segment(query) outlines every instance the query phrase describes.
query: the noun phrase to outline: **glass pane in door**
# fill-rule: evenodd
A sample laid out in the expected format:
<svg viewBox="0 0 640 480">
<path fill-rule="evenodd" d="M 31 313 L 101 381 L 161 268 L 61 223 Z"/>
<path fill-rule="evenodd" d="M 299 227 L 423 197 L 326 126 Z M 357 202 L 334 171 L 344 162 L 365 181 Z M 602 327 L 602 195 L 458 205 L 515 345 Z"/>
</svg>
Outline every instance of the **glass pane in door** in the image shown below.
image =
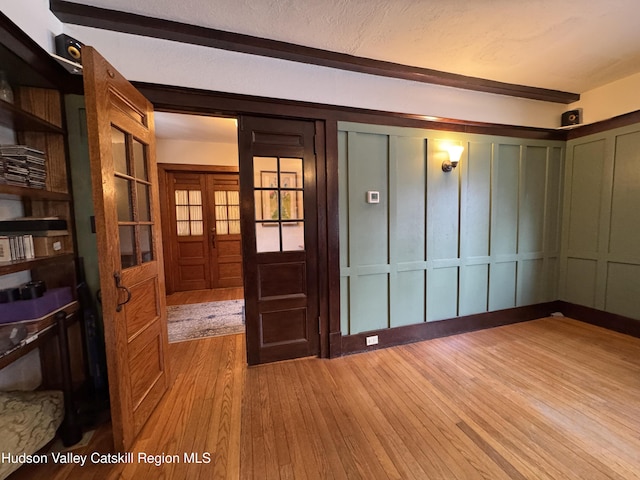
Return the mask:
<svg viewBox="0 0 640 480">
<path fill-rule="evenodd" d="M 119 226 L 120 251 L 121 263 L 123 269 L 135 266 L 137 263 L 137 255 L 135 239 L 135 226 Z"/>
<path fill-rule="evenodd" d="M 121 222 L 129 222 L 134 220 L 131 193 L 131 180 L 119 177 L 115 177 L 114 182 L 116 201 L 118 221 Z"/>
<path fill-rule="evenodd" d="M 111 141 L 113 163 L 115 172 L 123 174 L 129 174 L 127 159 L 126 144 L 126 136 L 124 132 L 112 126 L 111 131 L 112 140 Z"/>
</svg>

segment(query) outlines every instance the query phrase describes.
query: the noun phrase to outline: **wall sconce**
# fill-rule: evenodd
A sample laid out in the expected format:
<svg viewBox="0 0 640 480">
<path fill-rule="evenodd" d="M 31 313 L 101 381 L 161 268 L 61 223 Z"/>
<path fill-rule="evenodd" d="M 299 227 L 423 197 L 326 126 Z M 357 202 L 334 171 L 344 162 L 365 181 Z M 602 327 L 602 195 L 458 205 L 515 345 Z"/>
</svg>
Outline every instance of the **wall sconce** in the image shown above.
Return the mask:
<svg viewBox="0 0 640 480">
<path fill-rule="evenodd" d="M 445 172 L 450 172 L 457 167 L 462 153 L 465 147 L 461 145 L 450 145 L 446 147 L 449 156 L 449 160 L 445 160 L 442 164 L 442 170 Z"/>
</svg>

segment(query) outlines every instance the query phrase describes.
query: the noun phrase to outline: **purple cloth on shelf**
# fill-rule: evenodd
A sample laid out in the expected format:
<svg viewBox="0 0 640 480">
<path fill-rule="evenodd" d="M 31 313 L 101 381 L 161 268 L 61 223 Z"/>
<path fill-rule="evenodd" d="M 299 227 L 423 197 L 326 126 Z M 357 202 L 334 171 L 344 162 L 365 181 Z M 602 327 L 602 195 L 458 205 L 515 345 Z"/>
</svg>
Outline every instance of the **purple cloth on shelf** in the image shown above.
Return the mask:
<svg viewBox="0 0 640 480">
<path fill-rule="evenodd" d="M 0 324 L 12 322 L 38 319 L 73 301 L 71 287 L 63 287 L 61 288 L 56 288 L 46 291 L 42 297 L 29 300 L 22 300 L 9 303 L 0 304 Z"/>
</svg>

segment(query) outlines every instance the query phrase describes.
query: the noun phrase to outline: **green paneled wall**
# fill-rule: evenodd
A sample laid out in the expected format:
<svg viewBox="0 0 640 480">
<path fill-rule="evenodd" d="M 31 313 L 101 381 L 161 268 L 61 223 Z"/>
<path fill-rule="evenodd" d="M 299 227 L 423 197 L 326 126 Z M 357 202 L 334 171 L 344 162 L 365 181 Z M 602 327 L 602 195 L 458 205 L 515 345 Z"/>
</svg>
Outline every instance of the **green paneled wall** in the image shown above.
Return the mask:
<svg viewBox="0 0 640 480">
<path fill-rule="evenodd" d="M 640 320 L 640 125 L 629 126 L 569 141 L 567 145 L 567 155 L 562 240 L 563 244 L 560 268 L 560 297 L 564 300 Z"/>
<path fill-rule="evenodd" d="M 557 280 L 560 239 L 561 195 L 564 143 L 527 140 L 406 128 L 340 123 L 338 140 L 339 172 L 341 303 L 341 329 L 345 335 L 372 330 L 439 320 L 558 299 Z M 466 147 L 459 167 L 451 173 L 443 173 L 441 163 L 447 157 L 443 146 L 448 142 L 461 143 Z M 366 193 L 370 190 L 380 191 L 380 204 L 366 204 Z"/>
</svg>

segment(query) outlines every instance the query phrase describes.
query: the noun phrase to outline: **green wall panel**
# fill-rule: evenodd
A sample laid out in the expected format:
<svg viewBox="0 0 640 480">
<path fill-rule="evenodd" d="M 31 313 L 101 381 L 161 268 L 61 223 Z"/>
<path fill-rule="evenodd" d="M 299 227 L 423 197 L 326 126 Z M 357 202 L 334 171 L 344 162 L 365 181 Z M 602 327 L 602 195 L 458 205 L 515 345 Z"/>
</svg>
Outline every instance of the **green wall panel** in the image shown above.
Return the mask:
<svg viewBox="0 0 640 480">
<path fill-rule="evenodd" d="M 472 265 L 461 268 L 460 273 L 460 286 L 459 315 L 463 316 L 468 315 L 486 312 L 488 307 L 488 273 L 489 269 L 488 265 Z"/>
<path fill-rule="evenodd" d="M 594 260 L 572 258 L 568 258 L 566 270 L 566 288 L 565 299 L 569 302 L 591 307 L 596 307 L 595 297 L 596 293 L 596 278 L 597 262 Z"/>
<path fill-rule="evenodd" d="M 534 147 L 528 146 L 523 160 L 522 177 L 521 182 L 522 186 L 518 234 L 518 253 L 543 252 L 543 240 L 544 228 L 546 172 L 547 158 L 547 147 Z"/>
<path fill-rule="evenodd" d="M 459 167 L 466 170 L 466 180 L 462 188 L 462 221 L 460 226 L 461 234 L 461 251 L 463 256 L 476 257 L 489 255 L 489 243 L 491 212 L 491 162 L 493 147 L 491 143 L 470 142 L 469 147 L 468 162 Z"/>
<path fill-rule="evenodd" d="M 370 265 L 387 264 L 388 260 L 388 137 L 383 135 L 349 133 L 349 137 L 358 136 L 357 140 L 349 138 L 348 148 L 349 212 L 349 256 L 353 265 Z M 367 204 L 366 199 L 367 191 L 371 190 L 378 191 L 380 195 L 380 204 Z"/>
<path fill-rule="evenodd" d="M 546 262 L 546 278 L 543 293 L 544 295 L 543 302 L 550 302 L 558 299 L 558 290 L 560 270 L 559 265 L 559 258 L 549 258 Z"/>
<path fill-rule="evenodd" d="M 615 146 L 614 177 L 611 210 L 610 239 L 609 252 L 613 254 L 640 258 L 640 131 L 617 136 Z"/>
<path fill-rule="evenodd" d="M 491 264 L 490 271 L 489 308 L 490 311 L 498 310 L 515 307 L 516 295 L 516 262 L 505 262 Z"/>
<path fill-rule="evenodd" d="M 557 147 L 549 148 L 550 152 L 550 160 L 548 164 L 546 196 L 547 200 L 546 205 L 545 230 L 546 234 L 545 243 L 545 250 L 549 252 L 560 252 L 562 197 L 561 199 L 562 185 L 562 175 L 564 167 L 563 155 L 564 149 Z"/>
<path fill-rule="evenodd" d="M 602 189 L 605 141 L 601 140 L 575 146 L 573 153 L 573 160 L 569 176 L 571 185 L 569 202 L 568 235 L 568 250 L 574 252 L 595 253 L 598 249 L 600 208 L 602 199 Z"/>
<path fill-rule="evenodd" d="M 433 321 L 456 317 L 457 313 L 458 281 L 458 268 L 452 267 L 450 268 L 441 268 L 433 269 L 428 272 L 427 289 L 427 321 Z"/>
<path fill-rule="evenodd" d="M 617 314 L 640 320 L 640 265 L 616 263 L 609 263 L 608 267 L 607 278 L 606 303 L 605 307 L 607 311 Z"/>
<path fill-rule="evenodd" d="M 388 274 L 379 274 L 377 275 L 362 275 L 357 277 L 357 281 L 352 281 L 350 285 L 350 301 L 351 305 L 350 326 L 350 333 L 353 334 L 371 330 L 380 329 L 389 327 L 389 318 Z"/>
<path fill-rule="evenodd" d="M 394 289 L 391 298 L 391 313 L 390 326 L 394 327 L 419 323 L 424 322 L 425 318 L 425 271 L 408 271 L 406 272 L 398 272 L 394 284 Z"/>
<path fill-rule="evenodd" d="M 392 182 L 393 193 L 390 197 L 393 226 L 390 232 L 395 241 L 391 251 L 397 262 L 425 261 L 426 257 L 426 226 L 425 222 L 426 214 L 426 142 L 425 138 L 405 137 L 392 137 L 391 146 L 392 163 L 394 167 L 395 177 Z"/>
<path fill-rule="evenodd" d="M 492 208 L 493 225 L 491 235 L 491 255 L 515 254 L 517 250 L 518 197 L 519 173 L 520 145 L 498 145 L 498 157 L 494 161 L 494 172 Z"/>
<path fill-rule="evenodd" d="M 433 260 L 457 258 L 458 254 L 458 245 L 459 225 L 458 221 L 459 197 L 458 189 L 460 169 L 456 169 L 451 172 L 446 173 L 442 171 L 443 152 L 436 150 L 439 141 L 432 142 L 431 158 L 428 164 L 428 211 L 427 220 L 428 236 L 427 255 L 428 259 Z"/>
<path fill-rule="evenodd" d="M 350 278 L 346 277 L 340 277 L 340 308 L 341 332 L 345 333 L 349 333 L 350 304 L 350 295 L 349 286 Z"/>
<path fill-rule="evenodd" d="M 542 258 L 534 260 L 524 260 L 519 262 L 517 271 L 518 275 L 517 286 L 517 300 L 516 305 L 520 306 L 536 304 L 545 301 L 544 287 L 545 289 L 544 266 Z"/>
</svg>

